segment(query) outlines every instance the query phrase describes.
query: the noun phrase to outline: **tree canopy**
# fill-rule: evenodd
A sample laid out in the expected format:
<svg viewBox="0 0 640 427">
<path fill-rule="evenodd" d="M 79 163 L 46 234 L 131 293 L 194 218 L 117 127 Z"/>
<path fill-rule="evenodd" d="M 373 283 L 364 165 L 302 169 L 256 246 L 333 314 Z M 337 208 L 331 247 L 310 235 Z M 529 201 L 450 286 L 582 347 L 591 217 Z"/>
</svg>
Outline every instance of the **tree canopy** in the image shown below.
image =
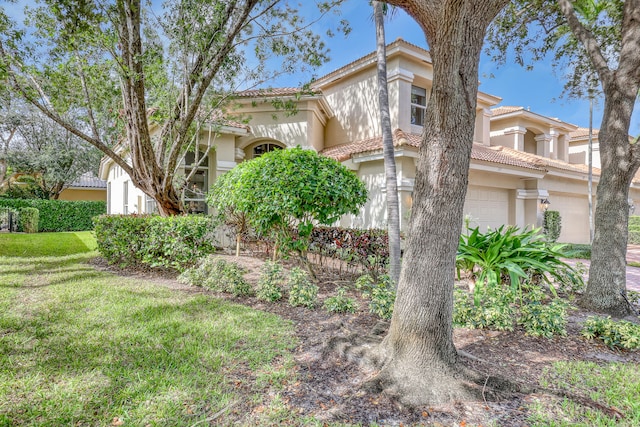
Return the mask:
<svg viewBox="0 0 640 427">
<path fill-rule="evenodd" d="M 277 75 L 316 67 L 327 59 L 328 49 L 299 12 L 294 2 L 282 0 L 240 0 L 234 1 L 168 0 L 159 5 L 138 0 L 82 1 L 43 0 L 37 7 L 27 7 L 25 23 L 12 22 L 4 8 L 0 10 L 0 79 L 24 99 L 35 106 L 52 120 L 108 156 L 128 174 L 135 185 L 156 200 L 161 214 L 181 213 L 184 208 L 174 184 L 184 152 L 193 148 L 194 137 L 202 125 L 224 124 L 232 94 L 240 88 L 245 89 L 264 84 Z M 318 3 L 317 20 L 327 14 L 338 1 Z M 71 117 L 83 117 L 82 123 L 71 122 Z"/>
</svg>

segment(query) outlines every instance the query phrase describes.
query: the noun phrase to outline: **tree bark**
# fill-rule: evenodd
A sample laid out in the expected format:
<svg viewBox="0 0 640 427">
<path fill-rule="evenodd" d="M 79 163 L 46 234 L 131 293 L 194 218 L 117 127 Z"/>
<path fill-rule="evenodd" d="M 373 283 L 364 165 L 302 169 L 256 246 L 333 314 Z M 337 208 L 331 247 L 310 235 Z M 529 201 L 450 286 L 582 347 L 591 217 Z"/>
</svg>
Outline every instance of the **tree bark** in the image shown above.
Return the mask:
<svg viewBox="0 0 640 427">
<path fill-rule="evenodd" d="M 389 108 L 389 102 L 387 81 L 386 48 L 384 25 L 384 14 L 382 2 L 373 1 L 374 15 L 376 30 L 377 60 L 377 74 L 383 148 L 384 164 L 386 185 L 387 221 L 389 252 L 389 273 L 396 288 L 400 277 L 401 261 L 400 215 L 395 158 L 394 154 L 393 137 Z"/>
<path fill-rule="evenodd" d="M 580 23 L 570 0 L 557 0 L 573 33 L 583 46 L 599 76 L 605 96 L 604 113 L 598 139 L 599 143 L 602 167 L 596 195 L 595 228 L 589 277 L 586 290 L 580 302 L 585 307 L 617 316 L 624 316 L 631 313 L 626 297 L 626 259 L 629 209 L 628 200 L 629 186 L 640 165 L 640 149 L 637 143 L 630 145 L 629 136 L 630 122 L 640 85 L 640 0 L 629 0 L 624 3 L 620 51 L 616 63 L 617 69 L 611 69 L 593 34 Z"/>
<path fill-rule="evenodd" d="M 425 1 L 389 1 L 405 9 L 423 26 L 431 51 L 433 66 L 433 88 L 427 109 L 425 128 L 419 155 L 410 228 L 390 330 L 379 348 L 379 355 L 383 363 L 378 379 L 381 385 L 398 393 L 403 401 L 410 404 L 437 403 L 460 399 L 477 398 L 481 393 L 469 385 L 468 378 L 458 363 L 458 356 L 452 340 L 452 320 L 455 259 L 462 222 L 475 120 L 478 84 L 478 64 L 486 30 L 493 17 L 509 2 L 505 0 L 490 0 L 479 2 L 471 0 Z"/>
</svg>

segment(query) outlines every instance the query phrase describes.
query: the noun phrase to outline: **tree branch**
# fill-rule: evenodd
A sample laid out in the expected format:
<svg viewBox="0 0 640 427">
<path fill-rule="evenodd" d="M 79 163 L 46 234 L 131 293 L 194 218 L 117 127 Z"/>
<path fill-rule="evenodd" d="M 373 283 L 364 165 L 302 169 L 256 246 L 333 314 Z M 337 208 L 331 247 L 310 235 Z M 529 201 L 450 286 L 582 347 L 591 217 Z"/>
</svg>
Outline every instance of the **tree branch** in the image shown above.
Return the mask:
<svg viewBox="0 0 640 427">
<path fill-rule="evenodd" d="M 586 52 L 604 85 L 609 85 L 613 77 L 612 72 L 609 68 L 606 60 L 603 55 L 596 39 L 590 31 L 584 27 L 575 14 L 575 10 L 570 0 L 557 0 L 563 14 L 567 20 L 567 22 L 573 33 L 580 41 L 585 48 Z"/>
</svg>

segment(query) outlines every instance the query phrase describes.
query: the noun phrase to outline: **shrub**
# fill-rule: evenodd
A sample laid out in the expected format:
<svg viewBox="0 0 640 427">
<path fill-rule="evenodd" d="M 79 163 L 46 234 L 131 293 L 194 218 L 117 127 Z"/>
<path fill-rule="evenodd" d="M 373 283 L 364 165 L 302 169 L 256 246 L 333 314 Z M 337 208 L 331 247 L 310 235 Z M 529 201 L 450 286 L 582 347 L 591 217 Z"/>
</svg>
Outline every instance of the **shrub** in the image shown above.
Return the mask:
<svg viewBox="0 0 640 427">
<path fill-rule="evenodd" d="M 628 349 L 640 349 L 640 325 L 635 324 L 627 321 L 614 321 L 609 317 L 589 317 L 584 323 L 582 331 L 582 335 L 589 339 L 593 339 L 598 338 L 602 340 L 604 344 L 613 349 L 617 348 Z"/>
<path fill-rule="evenodd" d="M 513 330 L 516 311 L 515 304 L 515 294 L 509 288 L 503 291 L 494 286 L 492 287 L 484 288 L 480 297 L 481 302 L 477 305 L 467 291 L 460 289 L 455 289 L 454 294 L 454 300 L 453 321 L 454 325 L 462 327 L 483 329 L 482 328 L 501 330 Z"/>
<path fill-rule="evenodd" d="M 562 247 L 561 252 L 565 258 L 582 259 L 591 259 L 591 244 L 583 244 L 565 243 L 563 249 Z"/>
<path fill-rule="evenodd" d="M 102 201 L 76 201 L 54 200 L 32 199 L 0 199 L 0 207 L 10 207 L 16 209 L 27 207 L 36 208 L 39 212 L 39 231 L 44 232 L 81 231 L 91 230 L 93 227 L 93 218 L 106 213 L 106 203 Z"/>
<path fill-rule="evenodd" d="M 266 261 L 261 270 L 261 274 L 257 286 L 256 295 L 258 299 L 273 302 L 280 300 L 283 296 L 283 292 L 281 285 L 285 280 L 282 266 L 276 262 L 272 261 Z"/>
<path fill-rule="evenodd" d="M 318 287 L 311 282 L 307 272 L 297 267 L 291 269 L 289 274 L 287 283 L 289 292 L 289 303 L 293 306 L 304 306 L 312 309 L 315 306 L 317 297 Z"/>
<path fill-rule="evenodd" d="M 556 298 L 548 304 L 543 304 L 542 301 L 534 301 L 524 305 L 521 308 L 518 323 L 524 327 L 527 334 L 532 336 L 550 338 L 554 335 L 566 335 L 567 312 L 566 314 L 567 305 L 566 301 Z"/>
<path fill-rule="evenodd" d="M 575 282 L 576 286 L 583 281 L 582 276 L 575 271 L 570 265 L 561 260 L 563 245 L 549 246 L 538 230 L 526 230 L 521 232 L 517 227 L 510 226 L 506 227 L 502 226 L 497 229 L 484 233 L 480 233 L 478 228 L 473 229 L 469 235 L 461 234 L 457 257 L 458 278 L 461 270 L 466 270 L 475 280 L 475 292 L 482 292 L 483 287 L 500 286 L 507 280 L 513 291 L 518 291 L 522 282 L 533 278 L 547 283 L 551 292 L 556 292 L 551 280 L 552 278 L 558 283 L 565 281 Z"/>
<path fill-rule="evenodd" d="M 27 233 L 37 233 L 39 224 L 39 210 L 36 208 L 27 207 L 23 207 L 19 209 L 19 228 L 23 231 Z"/>
<path fill-rule="evenodd" d="M 316 224 L 332 224 L 345 214 L 350 213 L 356 214 L 367 199 L 367 192 L 364 183 L 352 172 L 337 161 L 318 155 L 315 151 L 296 148 L 272 151 L 252 160 L 243 162 L 217 179 L 207 198 L 208 203 L 223 215 L 231 212 L 245 215 L 249 225 L 261 235 L 270 235 L 276 237 L 276 247 L 284 253 L 292 251 L 305 255 L 309 245 L 311 232 Z"/>
<path fill-rule="evenodd" d="M 180 271 L 193 265 L 202 257 L 216 251 L 213 244 L 214 228 L 211 218 L 207 216 L 197 215 L 167 217 L 140 215 L 107 215 L 96 218 L 95 231 L 98 249 L 102 255 L 109 263 L 129 266 L 141 263 L 153 267 L 171 268 Z"/>
<path fill-rule="evenodd" d="M 219 257 L 211 255 L 201 259 L 197 266 L 185 270 L 178 278 L 180 282 L 203 287 L 218 292 L 224 292 L 233 294 L 235 296 L 244 296 L 252 294 L 252 289 L 250 285 L 242 276 L 247 272 L 236 263 L 227 261 Z"/>
<path fill-rule="evenodd" d="M 354 313 L 357 309 L 357 304 L 355 300 L 346 296 L 346 288 L 341 287 L 337 289 L 337 295 L 327 298 L 324 303 L 324 307 L 328 312 L 335 313 Z"/>
<path fill-rule="evenodd" d="M 548 210 L 544 212 L 543 227 L 543 231 L 549 242 L 556 242 L 560 235 L 561 231 L 561 217 L 559 211 L 554 211 Z"/>
<path fill-rule="evenodd" d="M 381 274 L 385 271 L 389 256 L 388 247 L 388 234 L 386 230 L 378 229 L 355 229 L 336 227 L 315 227 L 311 234 L 309 251 L 322 255 L 343 260 L 352 265 L 360 266 L 373 275 Z"/>
<path fill-rule="evenodd" d="M 392 317 L 396 294 L 392 286 L 389 286 L 387 281 L 383 281 L 375 285 L 370 291 L 369 296 L 370 300 L 369 305 L 369 311 L 383 319 L 387 320 Z"/>
</svg>

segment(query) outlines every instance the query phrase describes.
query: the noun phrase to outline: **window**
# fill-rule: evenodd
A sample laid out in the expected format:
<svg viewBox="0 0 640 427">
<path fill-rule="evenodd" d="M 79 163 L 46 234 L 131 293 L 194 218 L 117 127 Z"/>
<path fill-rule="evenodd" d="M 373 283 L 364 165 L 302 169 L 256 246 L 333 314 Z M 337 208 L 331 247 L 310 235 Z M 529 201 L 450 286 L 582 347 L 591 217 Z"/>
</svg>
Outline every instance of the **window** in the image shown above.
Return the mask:
<svg viewBox="0 0 640 427">
<path fill-rule="evenodd" d="M 157 213 L 157 205 L 155 200 L 151 197 L 145 194 L 145 213 L 148 214 Z"/>
<path fill-rule="evenodd" d="M 186 184 L 184 195 L 184 202 L 186 210 L 190 213 L 207 213 L 207 206 L 205 202 L 205 197 L 208 190 L 208 172 L 209 158 L 202 152 L 198 152 L 197 158 L 195 152 L 186 153 L 185 160 L 185 176 L 191 176 Z"/>
<path fill-rule="evenodd" d="M 125 181 L 123 185 L 123 214 L 128 214 L 128 181 Z"/>
<path fill-rule="evenodd" d="M 279 145 L 270 143 L 266 143 L 255 146 L 253 150 L 253 158 L 257 158 L 266 153 L 269 152 L 282 149 L 283 148 Z"/>
<path fill-rule="evenodd" d="M 411 86 L 411 124 L 419 126 L 424 126 L 426 106 L 426 89 L 415 86 Z"/>
</svg>

